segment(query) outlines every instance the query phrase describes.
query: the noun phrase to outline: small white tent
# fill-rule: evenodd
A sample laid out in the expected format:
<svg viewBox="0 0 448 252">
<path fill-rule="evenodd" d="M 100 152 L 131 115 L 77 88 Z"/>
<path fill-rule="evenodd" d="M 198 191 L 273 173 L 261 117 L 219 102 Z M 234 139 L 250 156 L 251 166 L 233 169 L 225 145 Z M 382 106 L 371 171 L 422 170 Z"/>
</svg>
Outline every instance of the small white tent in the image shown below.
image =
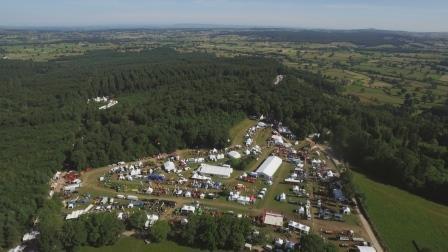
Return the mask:
<svg viewBox="0 0 448 252">
<path fill-rule="evenodd" d="M 172 161 L 168 161 L 164 163 L 164 169 L 166 172 L 170 172 L 175 170 L 175 165 Z"/>
<path fill-rule="evenodd" d="M 227 154 L 230 158 L 234 159 L 238 159 L 241 158 L 241 154 L 239 152 L 235 151 L 231 151 Z"/>
</svg>

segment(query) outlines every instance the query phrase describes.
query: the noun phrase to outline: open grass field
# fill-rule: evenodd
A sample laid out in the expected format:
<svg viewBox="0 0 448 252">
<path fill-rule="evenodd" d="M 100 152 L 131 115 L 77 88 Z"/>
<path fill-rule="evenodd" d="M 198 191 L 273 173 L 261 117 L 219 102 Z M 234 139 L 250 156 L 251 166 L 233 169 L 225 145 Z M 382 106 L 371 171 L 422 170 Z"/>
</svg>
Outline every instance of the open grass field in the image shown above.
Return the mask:
<svg viewBox="0 0 448 252">
<path fill-rule="evenodd" d="M 98 248 L 92 247 L 82 247 L 76 251 L 79 252 L 124 252 L 122 251 L 131 252 L 159 251 L 162 252 L 168 251 L 191 252 L 197 252 L 201 250 L 183 246 L 179 245 L 174 242 L 170 241 L 166 241 L 159 243 L 145 244 L 143 240 L 130 237 L 123 237 L 117 241 L 117 243 L 111 246 L 106 246 Z"/>
<path fill-rule="evenodd" d="M 354 172 L 354 180 L 357 187 L 365 194 L 368 213 L 382 239 L 384 240 L 391 251 L 417 251 L 411 242 L 415 240 L 420 248 L 426 247 L 431 249 L 431 251 L 448 251 L 448 206 L 440 205 L 409 193 L 392 186 L 381 184 L 369 179 L 363 175 Z"/>
<path fill-rule="evenodd" d="M 246 134 L 247 129 L 248 129 L 256 124 L 256 121 L 248 119 L 245 119 L 240 122 L 232 127 L 229 132 L 229 134 L 231 141 L 231 145 L 234 145 L 243 144 L 245 134 Z"/>
</svg>

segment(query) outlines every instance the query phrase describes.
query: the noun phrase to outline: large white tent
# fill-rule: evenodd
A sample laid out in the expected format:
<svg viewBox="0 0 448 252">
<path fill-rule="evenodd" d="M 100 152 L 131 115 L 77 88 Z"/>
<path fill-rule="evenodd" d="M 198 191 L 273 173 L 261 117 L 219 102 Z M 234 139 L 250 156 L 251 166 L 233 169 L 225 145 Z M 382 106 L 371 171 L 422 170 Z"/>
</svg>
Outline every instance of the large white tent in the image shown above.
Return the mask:
<svg viewBox="0 0 448 252">
<path fill-rule="evenodd" d="M 229 167 L 222 166 L 218 166 L 206 164 L 203 163 L 198 170 L 199 173 L 203 175 L 207 175 L 218 176 L 226 178 L 229 178 L 233 172 L 233 169 Z"/>
<path fill-rule="evenodd" d="M 282 159 L 276 156 L 269 156 L 256 171 L 257 174 L 266 178 L 267 178 L 271 179 L 281 165 L 282 163 Z"/>
</svg>

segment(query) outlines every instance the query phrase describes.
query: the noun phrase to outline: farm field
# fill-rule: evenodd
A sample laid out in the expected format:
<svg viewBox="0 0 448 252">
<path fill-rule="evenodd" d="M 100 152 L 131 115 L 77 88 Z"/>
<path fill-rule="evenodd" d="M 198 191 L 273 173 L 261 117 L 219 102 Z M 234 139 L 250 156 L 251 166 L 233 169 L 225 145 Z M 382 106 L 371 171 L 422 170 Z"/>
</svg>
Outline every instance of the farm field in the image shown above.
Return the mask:
<svg viewBox="0 0 448 252">
<path fill-rule="evenodd" d="M 44 43 L 35 45 L 33 36 L 28 38 L 30 43 L 21 45 L 7 44 L 0 47 L 0 51 L 4 50 L 4 55 L 10 59 L 41 61 L 53 60 L 76 55 L 81 55 L 94 50 L 113 49 L 121 52 L 146 50 L 160 46 L 174 47 L 178 52 L 204 52 L 214 54 L 219 57 L 256 56 L 263 55 L 280 61 L 289 67 L 323 74 L 323 75 L 341 83 L 346 93 L 359 97 L 362 102 L 373 104 L 390 104 L 396 106 L 402 105 L 406 94 L 411 95 L 419 107 L 429 107 L 443 102 L 447 92 L 445 85 L 448 79 L 446 71 L 436 66 L 439 61 L 443 59 L 443 54 L 432 51 L 392 53 L 383 50 L 394 48 L 389 46 L 365 48 L 349 43 L 322 43 L 255 40 L 247 36 L 236 34 L 220 34 L 215 31 L 211 30 L 206 32 L 185 32 L 179 34 L 168 31 L 155 35 L 148 31 L 104 33 L 107 42 L 64 42 L 64 35 L 59 36 L 48 36 Z M 10 42 L 14 40 L 14 35 L 0 39 Z M 90 36 L 80 33 L 75 36 Z M 126 43 L 122 43 L 121 39 L 126 39 Z"/>
<path fill-rule="evenodd" d="M 177 243 L 170 241 L 165 241 L 158 243 L 146 244 L 143 240 L 130 237 L 121 237 L 117 242 L 117 243 L 111 246 L 106 246 L 98 248 L 86 246 L 78 249 L 77 252 L 123 252 L 121 251 L 134 252 L 156 251 L 165 252 L 171 251 L 188 252 L 197 252 L 201 251 L 201 250 L 183 246 L 177 244 Z"/>
<path fill-rule="evenodd" d="M 416 251 L 411 241 L 415 240 L 420 248 L 429 248 L 433 251 L 445 251 L 448 247 L 448 213 L 448 207 L 434 203 L 404 191 L 392 186 L 386 185 L 373 181 L 361 174 L 354 172 L 354 178 L 355 184 L 365 195 L 366 199 L 367 211 L 382 239 L 384 240 L 391 251 Z"/>
<path fill-rule="evenodd" d="M 10 59 L 21 60 L 46 61 L 55 59 L 63 57 L 75 56 L 84 54 L 89 51 L 96 50 L 113 49 L 111 48 L 117 47 L 110 43 L 52 43 L 48 44 L 43 44 L 38 46 L 34 45 L 16 45 L 3 47 L 6 52 L 5 55 Z"/>
</svg>

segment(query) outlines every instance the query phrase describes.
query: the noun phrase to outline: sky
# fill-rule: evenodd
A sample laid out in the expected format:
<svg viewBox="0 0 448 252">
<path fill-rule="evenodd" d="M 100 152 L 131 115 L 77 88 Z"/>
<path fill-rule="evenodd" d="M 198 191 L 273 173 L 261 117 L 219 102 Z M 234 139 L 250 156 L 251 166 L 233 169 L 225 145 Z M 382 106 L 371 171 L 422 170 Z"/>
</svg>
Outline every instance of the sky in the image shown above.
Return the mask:
<svg viewBox="0 0 448 252">
<path fill-rule="evenodd" d="M 448 0 L 0 0 L 0 26 L 70 27 L 127 26 L 141 27 L 146 26 L 188 24 L 230 25 L 306 28 L 341 29 L 358 29 L 371 28 L 393 30 L 440 32 L 448 32 Z"/>
</svg>

